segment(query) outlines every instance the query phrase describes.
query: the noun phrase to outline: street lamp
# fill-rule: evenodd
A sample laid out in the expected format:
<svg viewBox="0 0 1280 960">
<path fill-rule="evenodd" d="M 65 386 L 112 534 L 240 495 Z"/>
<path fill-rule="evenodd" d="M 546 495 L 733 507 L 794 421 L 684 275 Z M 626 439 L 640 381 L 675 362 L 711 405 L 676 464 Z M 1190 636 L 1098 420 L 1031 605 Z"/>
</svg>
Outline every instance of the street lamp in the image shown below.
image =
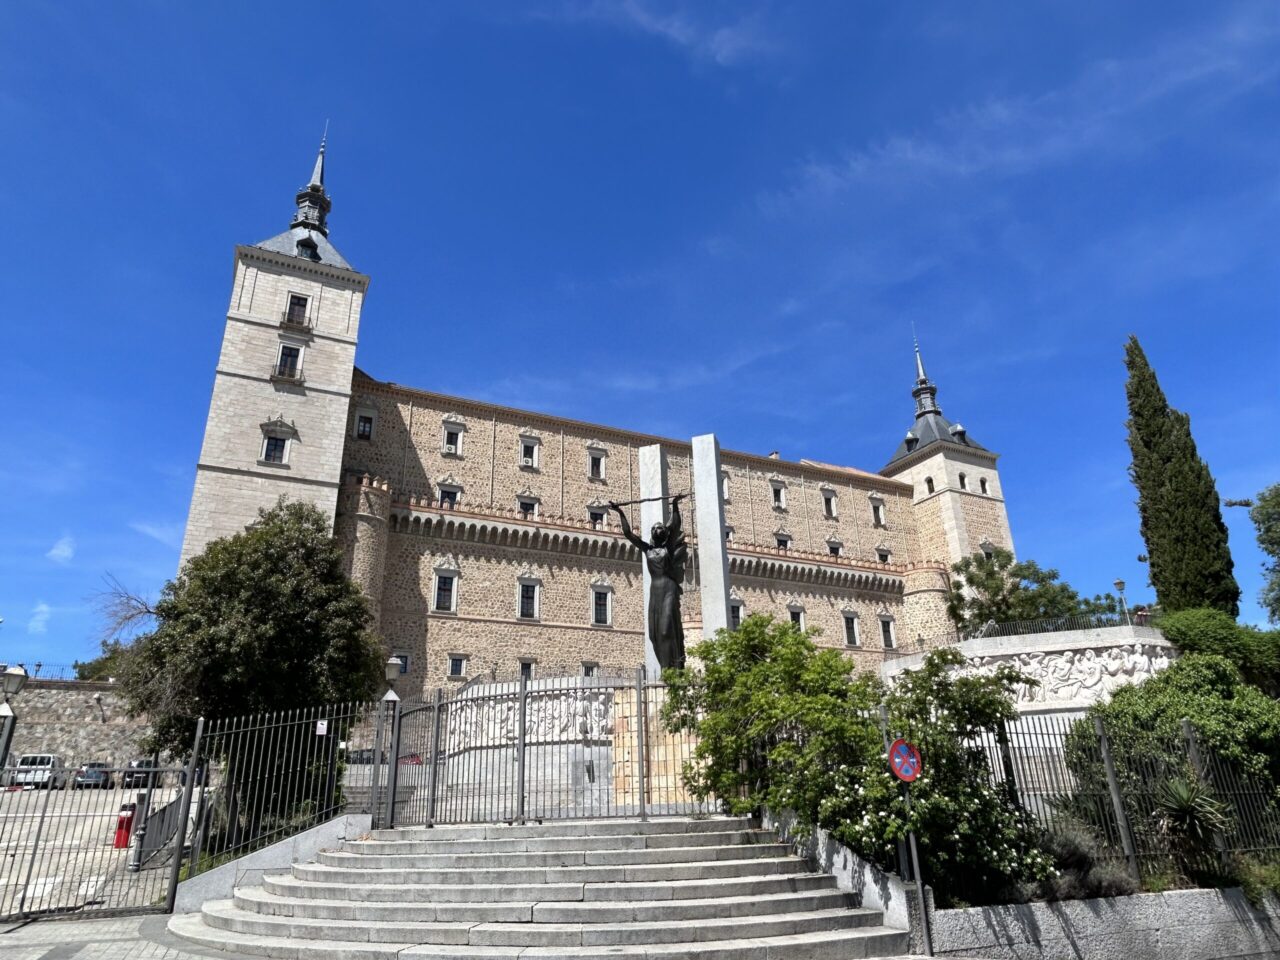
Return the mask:
<svg viewBox="0 0 1280 960">
<path fill-rule="evenodd" d="M 401 674 L 401 670 L 403 665 L 401 659 L 396 656 L 392 656 L 386 661 L 385 668 L 385 678 L 388 684 L 392 686 Z"/>
<path fill-rule="evenodd" d="M 5 768 L 13 734 L 16 724 L 16 716 L 10 704 L 10 697 L 19 693 L 26 684 L 28 677 L 27 671 L 20 665 L 12 665 L 5 669 L 0 679 L 4 694 L 4 701 L 0 706 L 0 769 Z"/>
<path fill-rule="evenodd" d="M 1117 578 L 1113 584 L 1119 595 L 1121 601 L 1123 613 L 1126 625 L 1130 625 L 1130 619 L 1127 604 L 1124 593 L 1126 584 L 1124 580 Z"/>
</svg>

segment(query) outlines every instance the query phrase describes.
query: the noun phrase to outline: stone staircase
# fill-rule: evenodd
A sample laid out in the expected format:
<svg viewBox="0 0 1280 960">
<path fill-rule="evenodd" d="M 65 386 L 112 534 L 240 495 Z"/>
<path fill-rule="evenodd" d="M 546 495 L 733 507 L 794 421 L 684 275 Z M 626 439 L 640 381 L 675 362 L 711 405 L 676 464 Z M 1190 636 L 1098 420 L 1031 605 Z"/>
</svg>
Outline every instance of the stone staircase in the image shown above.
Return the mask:
<svg viewBox="0 0 1280 960">
<path fill-rule="evenodd" d="M 386 960 L 421 957 L 450 960 L 598 960 L 621 957 L 635 960 L 848 960 L 906 954 L 908 933 L 883 926 L 880 912 L 856 907 L 829 875 L 817 873 L 774 835 L 743 819 L 714 818 L 637 821 L 578 821 L 519 826 L 482 825 L 386 830 L 319 854 L 318 862 L 293 865 L 290 875 L 266 876 L 261 887 L 237 889 L 232 900 L 206 902 L 201 913 L 173 916 L 168 929 L 194 944 L 244 955 L 301 960 Z"/>
</svg>

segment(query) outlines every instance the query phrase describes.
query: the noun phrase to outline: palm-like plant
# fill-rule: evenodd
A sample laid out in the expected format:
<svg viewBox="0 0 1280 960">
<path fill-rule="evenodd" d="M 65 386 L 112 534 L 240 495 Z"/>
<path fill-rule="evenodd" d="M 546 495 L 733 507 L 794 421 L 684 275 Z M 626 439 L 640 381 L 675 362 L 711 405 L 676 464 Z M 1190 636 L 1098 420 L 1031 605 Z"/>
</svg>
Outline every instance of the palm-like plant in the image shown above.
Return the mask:
<svg viewBox="0 0 1280 960">
<path fill-rule="evenodd" d="M 1207 787 L 1197 781 L 1175 778 L 1164 782 L 1158 790 L 1156 815 L 1161 834 L 1165 837 L 1180 868 L 1184 874 L 1190 875 L 1205 857 L 1212 854 L 1216 837 L 1223 834 L 1230 828 L 1230 817 L 1224 804 L 1213 796 Z"/>
</svg>

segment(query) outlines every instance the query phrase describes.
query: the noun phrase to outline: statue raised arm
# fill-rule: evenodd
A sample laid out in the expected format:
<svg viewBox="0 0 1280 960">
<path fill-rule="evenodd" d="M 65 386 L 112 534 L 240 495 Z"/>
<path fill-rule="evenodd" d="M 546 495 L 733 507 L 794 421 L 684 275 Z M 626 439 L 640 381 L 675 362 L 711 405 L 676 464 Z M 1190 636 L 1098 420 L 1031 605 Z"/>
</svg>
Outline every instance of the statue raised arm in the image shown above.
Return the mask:
<svg viewBox="0 0 1280 960">
<path fill-rule="evenodd" d="M 684 640 L 680 608 L 680 599 L 688 549 L 683 533 L 679 503 L 686 495 L 682 494 L 672 497 L 671 524 L 655 523 L 650 532 L 650 541 L 646 542 L 633 531 L 624 512 L 617 503 L 610 502 L 609 507 L 618 513 L 624 537 L 642 552 L 650 578 L 649 595 L 647 599 L 648 636 L 662 669 L 683 668 L 685 661 Z"/>
</svg>

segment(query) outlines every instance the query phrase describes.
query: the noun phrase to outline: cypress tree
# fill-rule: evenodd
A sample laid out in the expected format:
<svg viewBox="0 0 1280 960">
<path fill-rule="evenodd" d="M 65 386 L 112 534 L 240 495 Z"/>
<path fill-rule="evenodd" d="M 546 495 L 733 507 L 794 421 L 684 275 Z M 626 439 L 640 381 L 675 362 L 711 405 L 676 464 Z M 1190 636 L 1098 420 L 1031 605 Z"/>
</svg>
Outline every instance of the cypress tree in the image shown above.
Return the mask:
<svg viewBox="0 0 1280 960">
<path fill-rule="evenodd" d="M 1136 337 L 1129 336 L 1125 360 L 1129 375 L 1126 385 L 1129 412 L 1128 439 L 1132 455 L 1130 475 L 1137 489 L 1141 532 L 1147 547 L 1150 580 L 1162 608 L 1169 611 L 1203 607 L 1215 608 L 1237 617 L 1240 589 L 1233 575 L 1233 565 L 1215 483 L 1206 464 L 1200 459 L 1191 434 L 1189 416 L 1170 407 Z"/>
</svg>

